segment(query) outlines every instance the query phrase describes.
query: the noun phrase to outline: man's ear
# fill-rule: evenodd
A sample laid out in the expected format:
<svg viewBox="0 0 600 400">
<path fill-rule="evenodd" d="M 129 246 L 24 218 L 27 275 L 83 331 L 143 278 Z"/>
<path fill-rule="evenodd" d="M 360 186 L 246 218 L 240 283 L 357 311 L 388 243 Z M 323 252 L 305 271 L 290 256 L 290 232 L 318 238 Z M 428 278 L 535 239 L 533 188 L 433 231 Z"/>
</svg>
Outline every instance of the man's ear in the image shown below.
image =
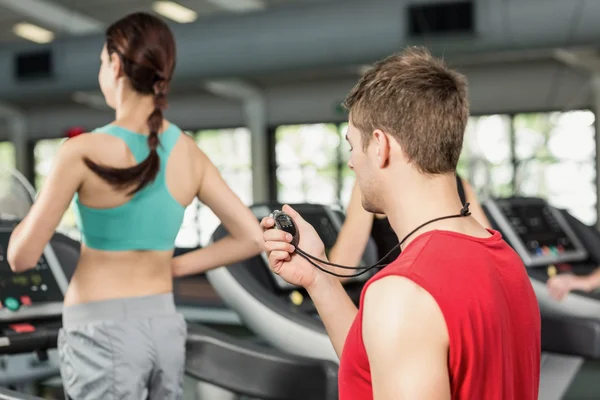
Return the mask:
<svg viewBox="0 0 600 400">
<path fill-rule="evenodd" d="M 373 138 L 372 138 L 375 154 L 377 158 L 377 165 L 380 169 L 386 167 L 389 161 L 390 153 L 391 152 L 390 145 L 391 145 L 389 136 L 379 129 L 376 129 L 373 133 Z"/>
</svg>

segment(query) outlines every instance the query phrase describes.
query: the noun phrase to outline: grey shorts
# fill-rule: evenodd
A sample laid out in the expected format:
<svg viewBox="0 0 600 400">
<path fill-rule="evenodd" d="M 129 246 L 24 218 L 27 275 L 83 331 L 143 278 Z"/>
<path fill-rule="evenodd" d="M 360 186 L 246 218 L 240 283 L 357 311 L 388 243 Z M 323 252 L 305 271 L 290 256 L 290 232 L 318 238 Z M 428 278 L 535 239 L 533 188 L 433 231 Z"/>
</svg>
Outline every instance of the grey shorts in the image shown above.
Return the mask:
<svg viewBox="0 0 600 400">
<path fill-rule="evenodd" d="M 181 399 L 185 359 L 185 345 L 188 327 L 182 316 L 176 312 L 172 294 L 109 300 L 76 305 L 63 310 L 63 325 L 58 338 L 58 348 L 63 385 L 67 398 L 79 400 L 98 400 L 129 399 L 136 400 Z"/>
</svg>

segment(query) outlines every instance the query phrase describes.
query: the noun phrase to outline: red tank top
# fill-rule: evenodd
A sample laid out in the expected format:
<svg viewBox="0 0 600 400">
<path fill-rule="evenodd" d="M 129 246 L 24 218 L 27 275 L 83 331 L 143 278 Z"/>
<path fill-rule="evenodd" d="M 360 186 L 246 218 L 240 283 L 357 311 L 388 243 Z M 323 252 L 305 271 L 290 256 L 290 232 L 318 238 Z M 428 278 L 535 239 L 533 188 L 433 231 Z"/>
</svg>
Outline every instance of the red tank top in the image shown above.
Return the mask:
<svg viewBox="0 0 600 400">
<path fill-rule="evenodd" d="M 476 238 L 449 231 L 430 231 L 414 239 L 395 261 L 368 281 L 362 292 L 359 311 L 349 331 L 340 361 L 339 376 L 339 400 L 373 400 L 370 367 L 362 336 L 362 307 L 365 293 L 370 284 L 389 275 L 402 276 L 412 280 L 432 295 L 444 315 L 449 336 L 448 368 L 450 380 L 451 396 L 452 400 L 538 400 L 541 347 L 540 339 L 541 331 L 540 313 L 536 298 L 522 261 L 502 238 L 499 232 L 490 230 L 493 236 L 486 238 Z"/>
</svg>

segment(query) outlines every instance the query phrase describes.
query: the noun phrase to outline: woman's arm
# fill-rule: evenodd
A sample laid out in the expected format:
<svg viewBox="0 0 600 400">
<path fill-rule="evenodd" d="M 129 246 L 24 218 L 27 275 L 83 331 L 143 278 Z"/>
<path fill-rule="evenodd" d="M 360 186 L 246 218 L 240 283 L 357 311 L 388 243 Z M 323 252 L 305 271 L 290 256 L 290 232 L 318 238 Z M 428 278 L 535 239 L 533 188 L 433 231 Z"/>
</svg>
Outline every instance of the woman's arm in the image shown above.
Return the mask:
<svg viewBox="0 0 600 400">
<path fill-rule="evenodd" d="M 174 258 L 172 262 L 173 276 L 181 276 L 198 274 L 211 269 L 227 265 L 247 259 L 260 254 L 263 250 L 264 243 L 260 226 L 258 220 L 250 210 L 229 187 L 223 179 L 215 166 L 201 150 L 197 149 L 198 166 L 199 170 L 198 176 L 202 176 L 197 196 L 201 202 L 208 206 L 216 215 L 227 230 L 229 235 L 218 241 L 203 248 Z"/>
<path fill-rule="evenodd" d="M 461 178 L 465 194 L 466 201 L 470 204 L 469 209 L 474 218 L 480 223 L 483 227 L 491 229 L 491 224 L 487 218 L 485 213 L 478 200 L 474 190 L 470 184 L 466 180 Z"/>
<path fill-rule="evenodd" d="M 51 171 L 39 195 L 27 215 L 14 230 L 10 239 L 7 252 L 7 259 L 13 272 L 21 272 L 35 267 L 45 247 L 52 237 L 74 195 L 82 184 L 86 169 L 82 161 L 86 137 L 84 136 L 70 139 L 61 145 L 55 157 Z"/>
<path fill-rule="evenodd" d="M 363 255 L 370 236 L 374 216 L 362 208 L 361 193 L 357 184 L 355 182 L 352 192 L 346 215 L 345 221 L 340 231 L 335 244 L 330 251 L 328 258 L 330 262 L 342 265 L 351 266 L 356 266 L 360 264 Z M 348 270 L 340 271 L 341 274 L 348 274 Z"/>
</svg>

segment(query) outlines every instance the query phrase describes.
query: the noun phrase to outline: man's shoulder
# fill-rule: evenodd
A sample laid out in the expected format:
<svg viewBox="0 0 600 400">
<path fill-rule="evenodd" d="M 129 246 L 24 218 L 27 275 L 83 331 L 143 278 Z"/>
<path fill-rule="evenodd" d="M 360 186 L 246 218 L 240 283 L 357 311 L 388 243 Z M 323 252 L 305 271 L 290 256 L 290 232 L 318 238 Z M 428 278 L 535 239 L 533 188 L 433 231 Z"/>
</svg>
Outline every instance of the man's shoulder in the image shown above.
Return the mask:
<svg viewBox="0 0 600 400">
<path fill-rule="evenodd" d="M 413 280 L 405 276 L 399 275 L 387 275 L 376 280 L 372 281 L 365 290 L 365 305 L 369 300 L 373 300 L 377 302 L 385 302 L 389 301 L 394 302 L 400 302 L 412 299 L 417 301 L 423 299 L 427 293 L 424 289 Z"/>
<path fill-rule="evenodd" d="M 365 289 L 363 304 L 363 312 L 374 311 L 385 314 L 387 309 L 391 313 L 402 312 L 403 308 L 423 307 L 428 308 L 432 307 L 437 309 L 437 303 L 432 295 L 426 289 L 413 279 L 405 276 L 397 275 L 386 275 L 368 285 Z"/>
<path fill-rule="evenodd" d="M 437 263 L 472 262 L 477 263 L 483 258 L 489 259 L 499 257 L 506 261 L 508 256 L 512 256 L 515 263 L 520 263 L 520 259 L 513 250 L 504 240 L 499 231 L 488 230 L 489 235 L 473 236 L 457 232 L 436 230 L 425 233 L 408 246 L 402 257 L 398 258 L 392 265 L 405 268 L 411 265 L 427 264 L 433 262 Z"/>
<path fill-rule="evenodd" d="M 432 232 L 417 239 L 394 261 L 372 278 L 366 286 L 363 298 L 367 297 L 368 292 L 390 291 L 392 296 L 398 296 L 397 301 L 413 301 L 415 300 L 399 297 L 406 295 L 421 297 L 430 297 L 439 301 L 451 299 L 458 293 L 463 293 L 466 289 L 475 295 L 478 290 L 471 291 L 472 286 L 485 287 L 486 282 L 495 276 L 494 271 L 503 276 L 522 275 L 523 280 L 527 279 L 521 259 L 496 233 L 487 238 L 475 238 L 452 232 Z"/>
<path fill-rule="evenodd" d="M 363 332 L 366 326 L 374 327 L 374 325 L 394 330 L 399 334 L 408 329 L 413 333 L 421 331 L 425 332 L 432 329 L 440 333 L 435 335 L 439 340 L 447 342 L 448 338 L 442 311 L 436 300 L 431 294 L 415 281 L 407 277 L 395 275 L 389 275 L 375 281 L 366 288 L 362 307 L 363 319 Z"/>
</svg>

